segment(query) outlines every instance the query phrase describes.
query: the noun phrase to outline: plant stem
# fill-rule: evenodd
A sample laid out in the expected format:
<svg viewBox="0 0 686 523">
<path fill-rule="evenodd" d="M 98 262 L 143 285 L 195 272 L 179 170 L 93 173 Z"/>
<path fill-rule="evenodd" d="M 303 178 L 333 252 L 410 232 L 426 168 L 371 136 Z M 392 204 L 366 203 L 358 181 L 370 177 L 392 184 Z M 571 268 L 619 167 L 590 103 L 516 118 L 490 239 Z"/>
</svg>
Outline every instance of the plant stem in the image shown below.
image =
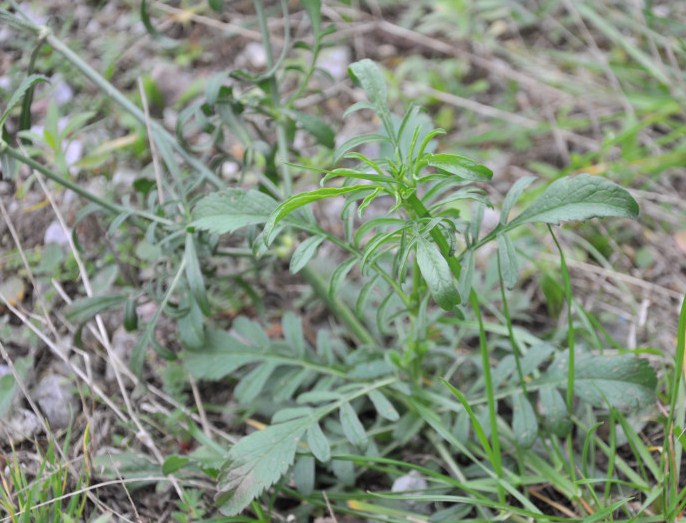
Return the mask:
<svg viewBox="0 0 686 523">
<path fill-rule="evenodd" d="M 477 293 L 472 289 L 469 296 L 469 301 L 478 321 L 480 348 L 484 377 L 484 384 L 488 401 L 489 419 L 491 434 L 491 444 L 493 451 L 493 464 L 497 477 L 502 479 L 503 475 L 497 418 L 497 407 L 492 379 L 486 334 L 480 309 Z M 459 280 L 461 269 L 460 263 L 456 257 L 451 255 L 449 243 L 437 225 L 430 232 L 431 237 L 439 248 L 440 252 L 446 260 L 456 280 Z M 409 211 L 417 217 L 433 218 L 416 194 L 412 194 L 407 200 Z M 499 486 L 499 497 L 504 500 L 504 491 Z"/>
<path fill-rule="evenodd" d="M 329 309 L 342 321 L 355 337 L 361 345 L 376 346 L 377 342 L 372 335 L 349 308 L 339 299 L 335 297 L 330 299 L 327 286 L 322 277 L 313 269 L 309 266 L 305 266 L 301 273 L 318 296 L 326 302 Z"/>
<path fill-rule="evenodd" d="M 1 152 L 41 173 L 48 178 L 88 200 L 114 213 L 121 214 L 129 214 L 157 222 L 164 225 L 172 225 L 175 223 L 170 220 L 145 211 L 133 210 L 103 199 L 96 195 L 84 189 L 79 185 L 53 172 L 43 165 L 29 157 L 23 155 L 13 148 L 7 147 Z"/>
</svg>

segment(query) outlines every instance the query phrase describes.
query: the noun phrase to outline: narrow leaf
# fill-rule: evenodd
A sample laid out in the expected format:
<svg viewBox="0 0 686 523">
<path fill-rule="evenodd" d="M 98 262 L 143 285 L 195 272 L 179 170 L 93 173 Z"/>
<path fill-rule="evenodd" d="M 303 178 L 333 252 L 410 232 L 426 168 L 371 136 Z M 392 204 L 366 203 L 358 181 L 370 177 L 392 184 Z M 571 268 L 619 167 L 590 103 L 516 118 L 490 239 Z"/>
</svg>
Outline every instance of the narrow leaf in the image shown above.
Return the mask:
<svg viewBox="0 0 686 523">
<path fill-rule="evenodd" d="M 299 125 L 315 138 L 318 143 L 330 149 L 333 149 L 335 145 L 335 134 L 331 127 L 322 119 L 313 115 L 297 111 L 293 111 L 288 113 Z"/>
<path fill-rule="evenodd" d="M 190 233 L 186 235 L 185 254 L 184 252 L 186 278 L 192 295 L 201 310 L 206 316 L 210 314 L 210 308 L 206 293 L 204 281 L 200 265 L 195 246 L 194 236 Z"/>
<path fill-rule="evenodd" d="M 498 256 L 498 260 L 500 268 L 500 274 L 507 288 L 511 289 L 516 285 L 519 275 L 519 270 L 516 252 L 513 243 L 505 233 L 497 234 Z"/>
<path fill-rule="evenodd" d="M 368 443 L 368 438 L 365 430 L 352 406 L 348 403 L 344 403 L 339 409 L 340 419 L 344 434 L 350 443 L 359 448 L 363 449 L 367 447 Z"/>
<path fill-rule="evenodd" d="M 421 273 L 426 282 L 432 296 L 438 305 L 445 310 L 452 310 L 456 305 L 460 303 L 460 298 L 454 283 L 454 277 L 447 262 L 434 246 L 420 236 L 417 241 L 417 261 Z"/>
<path fill-rule="evenodd" d="M 464 303 L 468 300 L 472 287 L 474 276 L 475 262 L 474 249 L 470 249 L 465 252 L 462 262 L 462 271 L 461 271 L 458 283 L 458 291 Z"/>
<path fill-rule="evenodd" d="M 313 455 L 321 462 L 325 463 L 329 461 L 331 457 L 331 451 L 329 442 L 318 423 L 315 423 L 307 430 L 306 441 Z"/>
<path fill-rule="evenodd" d="M 67 306 L 65 315 L 68 321 L 77 324 L 83 323 L 91 319 L 100 313 L 117 306 L 127 301 L 129 295 L 123 294 L 114 294 L 112 295 L 95 296 L 77 299 Z"/>
<path fill-rule="evenodd" d="M 267 244 L 272 244 L 275 235 L 274 232 L 275 227 L 285 216 L 302 207 L 316 201 L 323 199 L 350 194 L 366 192 L 374 189 L 367 186 L 350 186 L 352 187 L 328 188 L 324 188 L 298 194 L 291 197 L 280 204 L 276 208 L 271 214 L 265 226 L 265 236 Z"/>
<path fill-rule="evenodd" d="M 500 224 L 506 224 L 510 213 L 512 209 L 525 189 L 536 179 L 534 176 L 525 176 L 516 181 L 509 190 L 503 202 L 500 218 Z"/>
<path fill-rule="evenodd" d="M 376 63 L 368 59 L 364 59 L 351 65 L 348 70 L 353 82 L 362 87 L 365 91 L 370 101 L 378 112 L 383 112 L 387 111 L 387 94 L 386 83 L 382 72 Z"/>
<path fill-rule="evenodd" d="M 393 422 L 399 420 L 399 415 L 397 411 L 390 401 L 386 397 L 385 395 L 378 390 L 374 390 L 369 393 L 369 397 L 379 415 L 388 420 Z"/>
<path fill-rule="evenodd" d="M 492 171 L 486 166 L 479 164 L 468 158 L 463 156 L 452 154 L 426 154 L 425 158 L 429 166 L 433 167 L 469 181 L 487 181 L 491 179 L 493 175 Z"/>
<path fill-rule="evenodd" d="M 560 392 L 554 386 L 545 386 L 540 388 L 538 392 L 540 413 L 545 428 L 560 437 L 565 437 L 572 426 L 568 416 L 566 403 Z"/>
<path fill-rule="evenodd" d="M 311 495 L 314 489 L 315 479 L 315 459 L 308 455 L 299 455 L 293 468 L 293 479 L 297 490 L 301 495 L 306 496 Z"/>
<path fill-rule="evenodd" d="M 321 9 L 320 0 L 301 0 L 301 2 L 306 11 L 312 25 L 313 32 L 315 36 L 320 33 L 321 25 Z"/>
<path fill-rule="evenodd" d="M 234 390 L 234 395 L 239 404 L 244 405 L 248 405 L 258 397 L 278 366 L 276 363 L 265 363 L 258 366 L 243 377 Z"/>
<path fill-rule="evenodd" d="M 0 118 L 0 127 L 1 129 L 14 107 L 20 103 L 22 96 L 35 85 L 40 82 L 50 82 L 45 76 L 34 74 L 23 79 L 8 101 L 6 106 Z"/>
<path fill-rule="evenodd" d="M 292 254 L 289 268 L 291 273 L 295 274 L 302 270 L 316 254 L 318 248 L 325 239 L 323 236 L 312 236 L 301 243 Z"/>
<path fill-rule="evenodd" d="M 578 220 L 584 220 L 596 217 L 612 217 L 635 218 L 639 215 L 638 204 L 625 189 L 603 178 L 586 174 L 582 174 L 577 176 L 561 178 L 553 182 L 544 192 L 541 196 L 511 222 L 508 227 L 513 227 L 526 223 L 539 222 L 553 224 L 557 224 L 563 221 Z"/>
<path fill-rule="evenodd" d="M 517 444 L 523 448 L 530 448 L 536 440 L 538 429 L 538 424 L 534 409 L 528 399 L 522 392 L 514 396 L 513 400 L 513 430 Z"/>
</svg>

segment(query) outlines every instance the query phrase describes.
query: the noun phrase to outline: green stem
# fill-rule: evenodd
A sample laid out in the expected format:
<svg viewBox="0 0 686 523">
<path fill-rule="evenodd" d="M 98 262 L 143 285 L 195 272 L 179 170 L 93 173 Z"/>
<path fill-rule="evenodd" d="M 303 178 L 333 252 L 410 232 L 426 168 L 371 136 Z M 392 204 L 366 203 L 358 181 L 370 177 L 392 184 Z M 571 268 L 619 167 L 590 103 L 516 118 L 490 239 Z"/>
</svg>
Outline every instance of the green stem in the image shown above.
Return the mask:
<svg viewBox="0 0 686 523">
<path fill-rule="evenodd" d="M 301 273 L 319 297 L 326 302 L 329 309 L 333 312 L 336 317 L 340 319 L 353 334 L 361 345 L 373 346 L 377 346 L 377 342 L 372 335 L 347 306 L 339 299 L 335 297 L 331 298 L 329 295 L 327 286 L 322 277 L 314 270 L 309 266 L 305 266 Z"/>
<path fill-rule="evenodd" d="M 520 358 L 520 348 L 518 343 L 514 334 L 505 287 L 500 260 L 500 256 L 498 256 L 497 260 L 500 279 L 501 296 L 503 307 L 503 313 L 505 317 L 508 334 L 513 351 L 518 377 L 523 394 L 527 396 L 527 389 Z"/>
<path fill-rule="evenodd" d="M 157 222 L 164 225 L 172 225 L 175 223 L 170 220 L 144 211 L 133 210 L 103 199 L 96 195 L 84 189 L 79 185 L 53 172 L 43 165 L 36 161 L 23 155 L 16 150 L 7 146 L 2 153 L 7 155 L 39 172 L 48 178 L 88 200 L 100 206 L 105 209 L 118 214 L 129 214 Z M 2 143 L 0 143 L 0 150 L 2 150 Z"/>
<path fill-rule="evenodd" d="M 277 125 L 276 131 L 277 135 L 277 149 L 276 162 L 282 173 L 283 189 L 284 197 L 289 197 L 292 193 L 292 181 L 288 164 L 288 148 L 281 107 L 280 97 L 278 85 L 274 68 L 274 60 L 267 21 L 262 0 L 254 0 L 254 4 L 264 47 L 267 59 L 267 64 L 268 68 L 271 73 L 269 77 L 269 90 L 271 95 L 273 108 Z M 287 42 L 284 42 L 284 46 L 287 46 Z"/>
<path fill-rule="evenodd" d="M 480 348 L 484 377 L 484 384 L 488 401 L 489 419 L 491 434 L 491 444 L 493 451 L 493 465 L 497 476 L 502 480 L 503 474 L 501 454 L 497 421 L 497 408 L 490 366 L 490 362 L 486 334 L 480 309 L 479 299 L 473 288 L 469 296 L 469 301 L 478 321 Z M 439 248 L 440 252 L 446 260 L 456 280 L 459 280 L 461 269 L 460 263 L 456 257 L 451 255 L 449 243 L 437 225 L 430 232 L 431 237 Z M 409 211 L 416 216 L 431 219 L 431 215 L 416 194 L 412 194 L 407 200 Z M 499 486 L 499 497 L 504 501 L 504 491 Z"/>
</svg>

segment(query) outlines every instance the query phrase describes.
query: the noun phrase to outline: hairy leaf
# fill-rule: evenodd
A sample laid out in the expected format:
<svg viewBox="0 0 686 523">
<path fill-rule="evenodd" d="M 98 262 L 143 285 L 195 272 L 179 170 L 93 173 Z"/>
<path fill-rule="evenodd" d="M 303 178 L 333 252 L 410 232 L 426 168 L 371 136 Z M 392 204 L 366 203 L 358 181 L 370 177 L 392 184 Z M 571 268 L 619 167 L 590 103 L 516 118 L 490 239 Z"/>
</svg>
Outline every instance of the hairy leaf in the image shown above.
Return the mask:
<svg viewBox="0 0 686 523">
<path fill-rule="evenodd" d="M 219 494 L 216 499 L 223 512 L 228 515 L 237 515 L 250 504 L 252 500 L 281 478 L 293 463 L 300 438 L 317 419 L 308 416 L 291 420 L 270 426 L 260 431 L 255 432 L 243 438 L 230 449 L 226 463 L 222 468 L 218 483 Z"/>
<path fill-rule="evenodd" d="M 446 260 L 438 251 L 434 246 L 421 237 L 417 238 L 417 261 L 421 273 L 427 284 L 432 296 L 438 305 L 446 310 L 452 310 L 456 305 L 460 303 L 460 298 L 454 283 L 454 278 Z"/>
<path fill-rule="evenodd" d="M 222 234 L 229 233 L 246 226 L 251 225 L 265 223 L 276 207 L 278 203 L 266 194 L 253 190 L 245 191 L 238 189 L 230 189 L 210 194 L 199 201 L 193 211 L 193 220 L 189 225 L 199 229 L 206 230 L 216 234 Z"/>
<path fill-rule="evenodd" d="M 307 429 L 306 441 L 313 455 L 321 462 L 328 462 L 331 457 L 331 451 L 329 442 L 318 423 L 316 423 Z"/>
<path fill-rule="evenodd" d="M 316 36 L 320 32 L 321 24 L 321 9 L 320 0 L 300 0 L 307 13 L 312 25 L 313 32 Z"/>
<path fill-rule="evenodd" d="M 379 415 L 388 420 L 393 422 L 399 420 L 399 415 L 396 409 L 383 393 L 378 390 L 374 390 L 369 393 L 369 398 L 372 402 Z"/>
<path fill-rule="evenodd" d="M 586 174 L 582 174 L 577 176 L 558 179 L 549 186 L 540 197 L 508 224 L 508 228 L 526 223 L 539 222 L 553 224 L 573 220 L 584 220 L 596 217 L 613 217 L 636 218 L 639 213 L 638 204 L 625 189 L 603 178 Z"/>
</svg>

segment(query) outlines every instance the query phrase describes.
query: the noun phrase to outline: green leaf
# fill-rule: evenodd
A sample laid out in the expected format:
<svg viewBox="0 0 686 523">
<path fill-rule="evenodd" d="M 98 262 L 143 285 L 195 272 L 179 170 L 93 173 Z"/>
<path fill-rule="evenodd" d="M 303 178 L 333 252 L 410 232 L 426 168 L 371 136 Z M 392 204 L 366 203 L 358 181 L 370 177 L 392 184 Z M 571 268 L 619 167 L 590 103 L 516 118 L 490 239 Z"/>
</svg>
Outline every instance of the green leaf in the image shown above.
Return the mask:
<svg viewBox="0 0 686 523">
<path fill-rule="evenodd" d="M 534 409 L 526 396 L 522 393 L 517 393 L 513 398 L 513 431 L 517 445 L 523 448 L 530 448 L 536 440 L 538 429 L 538 424 Z"/>
<path fill-rule="evenodd" d="M 318 35 L 320 33 L 321 23 L 321 9 L 320 0 L 300 0 L 311 22 L 314 35 Z"/>
<path fill-rule="evenodd" d="M 304 129 L 316 139 L 318 143 L 330 149 L 333 149 L 335 145 L 335 134 L 331 127 L 322 119 L 313 115 L 297 111 L 290 111 L 288 114 Z"/>
<path fill-rule="evenodd" d="M 302 207 L 318 200 L 356 193 L 367 192 L 374 189 L 368 186 L 350 186 L 352 187 L 329 188 L 323 188 L 312 191 L 300 193 L 289 198 L 277 206 L 271 214 L 264 228 L 264 232 L 267 244 L 271 244 L 274 239 L 274 231 L 275 227 L 285 216 Z"/>
<path fill-rule="evenodd" d="M 460 298 L 454 283 L 454 278 L 447 262 L 434 246 L 422 237 L 418 237 L 417 242 L 417 262 L 421 273 L 428 286 L 430 293 L 438 305 L 445 310 L 452 310 L 456 305 L 460 303 Z"/>
<path fill-rule="evenodd" d="M 248 405 L 258 397 L 278 366 L 277 363 L 269 362 L 258 366 L 252 370 L 242 378 L 234 390 L 234 395 L 239 404 L 244 405 Z"/>
<path fill-rule="evenodd" d="M 505 233 L 497 234 L 498 256 L 498 260 L 500 268 L 500 275 L 508 289 L 512 289 L 517 283 L 519 275 L 519 270 L 516 252 L 513 243 Z"/>
<path fill-rule="evenodd" d="M 193 220 L 189 225 L 196 228 L 209 231 L 216 234 L 222 234 L 229 233 L 246 226 L 264 223 L 268 220 L 270 215 L 277 206 L 277 202 L 266 194 L 253 190 L 245 191 L 238 189 L 230 189 L 210 194 L 199 201 L 193 211 Z"/>
<path fill-rule="evenodd" d="M 368 444 L 368 438 L 365 430 L 352 406 L 348 403 L 344 403 L 340 408 L 339 413 L 344 435 L 352 445 L 362 449 L 366 448 Z"/>
<path fill-rule="evenodd" d="M 516 181 L 509 190 L 503 202 L 500 218 L 500 223 L 504 225 L 506 224 L 510 213 L 519 198 L 524 191 L 536 178 L 533 176 L 524 176 Z"/>
<path fill-rule="evenodd" d="M 458 292 L 461 297 L 463 302 L 465 302 L 469 299 L 469 295 L 471 291 L 474 277 L 475 262 L 474 249 L 468 249 L 465 253 L 462 262 L 462 270 L 458 282 Z"/>
<path fill-rule="evenodd" d="M 188 457 L 175 455 L 172 455 L 166 458 L 162 466 L 162 473 L 165 475 L 173 474 L 175 472 L 181 469 L 191 462 L 191 461 Z"/>
<path fill-rule="evenodd" d="M 656 399 L 655 391 L 657 383 L 656 372 L 647 361 L 630 355 L 616 356 L 582 354 L 577 357 L 575 368 L 574 392 L 581 399 L 596 407 L 613 407 L 621 411 L 632 411 L 654 403 Z M 560 388 L 566 388 L 568 359 L 566 353 L 553 363 L 541 380 L 545 384 L 553 384 Z"/>
<path fill-rule="evenodd" d="M 185 273 L 191 294 L 203 313 L 207 316 L 210 314 L 210 308 L 206 293 L 204 281 L 200 265 L 195 246 L 195 242 L 193 234 L 187 233 L 186 238 L 184 257 L 185 263 Z"/>
<path fill-rule="evenodd" d="M 331 451 L 329 442 L 318 423 L 316 423 L 307 429 L 306 440 L 312 454 L 321 462 L 325 463 L 329 461 L 331 457 Z"/>
<path fill-rule="evenodd" d="M 353 257 L 343 262 L 337 266 L 332 275 L 330 280 L 328 294 L 329 299 L 338 298 L 340 287 L 348 274 L 357 262 L 357 258 Z"/>
<path fill-rule="evenodd" d="M 526 223 L 539 222 L 553 224 L 573 220 L 584 220 L 596 217 L 611 217 L 636 218 L 639 213 L 639 208 L 637 203 L 627 191 L 619 186 L 603 178 L 586 174 L 582 174 L 574 177 L 567 177 L 556 180 L 547 188 L 541 196 L 513 220 L 509 223 L 508 228 Z"/>
<path fill-rule="evenodd" d="M 162 47 L 169 49 L 176 47 L 179 43 L 171 38 L 165 36 L 160 33 L 153 27 L 148 10 L 147 4 L 147 0 L 141 0 L 140 13 L 141 20 L 146 30 L 153 39 Z"/>
<path fill-rule="evenodd" d="M 376 63 L 368 59 L 364 59 L 349 66 L 348 70 L 351 78 L 355 84 L 361 86 L 365 91 L 370 101 L 378 112 L 388 112 L 386 83 L 382 72 Z"/>
<path fill-rule="evenodd" d="M 393 422 L 399 420 L 399 414 L 392 404 L 380 390 L 374 390 L 369 393 L 369 397 L 379 415 L 388 420 Z"/>
<path fill-rule="evenodd" d="M 222 13 L 224 6 L 224 0 L 208 0 L 208 4 L 212 10 L 218 13 Z"/>
<path fill-rule="evenodd" d="M 302 322 L 299 316 L 292 311 L 287 311 L 283 316 L 281 321 L 284 338 L 292 353 L 300 357 L 304 357 L 306 350 L 306 344 L 303 331 Z"/>
<path fill-rule="evenodd" d="M 387 136 L 379 134 L 369 133 L 371 134 L 364 134 L 355 136 L 349 139 L 342 144 L 335 150 L 333 163 L 335 164 L 349 151 L 361 145 L 376 142 L 388 142 L 389 140 Z"/>
<path fill-rule="evenodd" d="M 301 495 L 306 496 L 311 495 L 314 489 L 315 481 L 315 459 L 308 455 L 299 455 L 296 461 L 293 470 L 293 479 L 297 490 Z"/>
<path fill-rule="evenodd" d="M 239 368 L 251 363 L 259 361 L 263 355 L 253 347 L 243 344 L 235 337 L 223 331 L 211 329 L 207 329 L 204 345 L 199 350 L 185 351 L 184 356 L 184 364 L 188 371 L 197 379 L 218 380 L 230 374 Z"/>
<path fill-rule="evenodd" d="M 2 127 L 9 116 L 13 108 L 20 103 L 22 96 L 37 83 L 44 82 L 50 82 L 45 76 L 34 74 L 23 79 L 8 101 L 4 111 L 0 117 L 0 129 Z"/>
<path fill-rule="evenodd" d="M 316 254 L 318 248 L 325 239 L 323 236 L 312 236 L 300 244 L 293 253 L 291 259 L 289 268 L 291 273 L 295 274 L 302 270 Z"/>
<path fill-rule="evenodd" d="M 452 154 L 427 154 L 424 158 L 430 166 L 449 173 L 469 181 L 487 181 L 491 179 L 493 175 L 492 171 L 486 166 L 479 164 L 468 158 L 463 156 Z"/>
<path fill-rule="evenodd" d="M 567 435 L 572 426 L 571 422 L 568 417 L 567 408 L 565 401 L 560 392 L 554 386 L 545 386 L 540 388 L 538 392 L 540 412 L 544 427 L 551 432 L 559 437 L 563 437 Z"/>
<path fill-rule="evenodd" d="M 216 499 L 223 513 L 232 516 L 239 514 L 249 505 L 251 501 L 276 482 L 284 475 L 293 463 L 300 439 L 315 420 L 311 417 L 304 417 L 269 426 L 261 431 L 255 432 L 243 438 L 230 449 L 227 460 L 222 469 L 218 482 L 219 493 Z"/>
<path fill-rule="evenodd" d="M 124 318 L 123 323 L 124 327 L 127 332 L 135 331 L 138 326 L 138 317 L 136 307 L 136 300 L 131 296 L 126 302 L 124 314 Z"/>
<path fill-rule="evenodd" d="M 78 324 L 84 323 L 104 311 L 118 306 L 127 301 L 129 295 L 125 294 L 112 294 L 114 295 L 95 296 L 83 298 L 74 301 L 67 306 L 65 315 L 68 321 Z"/>
</svg>

